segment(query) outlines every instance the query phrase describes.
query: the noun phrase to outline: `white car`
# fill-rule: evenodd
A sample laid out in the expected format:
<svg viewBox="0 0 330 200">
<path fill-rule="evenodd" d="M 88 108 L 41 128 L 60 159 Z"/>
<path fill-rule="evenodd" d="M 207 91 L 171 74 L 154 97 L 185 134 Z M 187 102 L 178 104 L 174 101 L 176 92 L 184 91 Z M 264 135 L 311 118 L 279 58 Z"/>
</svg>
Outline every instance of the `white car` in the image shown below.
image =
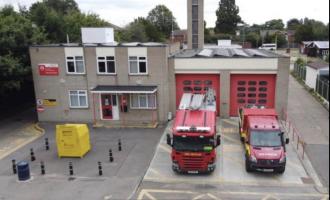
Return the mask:
<svg viewBox="0 0 330 200">
<path fill-rule="evenodd" d="M 268 44 L 264 44 L 260 47 L 259 48 L 259 49 L 270 50 L 274 51 L 277 50 L 277 45 L 274 43 L 270 43 Z"/>
</svg>

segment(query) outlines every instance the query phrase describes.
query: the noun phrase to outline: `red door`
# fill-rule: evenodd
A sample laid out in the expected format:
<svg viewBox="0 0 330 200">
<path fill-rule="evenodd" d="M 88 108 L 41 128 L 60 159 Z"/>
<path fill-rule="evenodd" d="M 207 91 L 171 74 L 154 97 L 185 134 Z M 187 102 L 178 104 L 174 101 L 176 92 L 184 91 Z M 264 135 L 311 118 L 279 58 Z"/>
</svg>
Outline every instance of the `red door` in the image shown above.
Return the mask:
<svg viewBox="0 0 330 200">
<path fill-rule="evenodd" d="M 204 94 L 206 93 L 209 88 L 214 89 L 216 93 L 217 107 L 217 111 L 219 115 L 220 111 L 220 75 L 210 74 L 177 74 L 176 77 L 176 105 L 178 108 L 183 94 L 185 93 Z"/>
<path fill-rule="evenodd" d="M 107 94 L 103 94 L 101 95 L 102 107 L 102 113 L 103 119 L 108 120 L 112 120 L 113 118 L 113 113 L 112 96 L 114 95 Z"/>
<path fill-rule="evenodd" d="M 275 108 L 275 97 L 276 79 L 276 75 L 248 75 L 239 74 L 235 75 L 231 75 L 231 85 L 230 116 L 238 116 L 238 109 L 245 106 L 249 105 L 253 105 L 264 106 L 267 108 Z"/>
</svg>

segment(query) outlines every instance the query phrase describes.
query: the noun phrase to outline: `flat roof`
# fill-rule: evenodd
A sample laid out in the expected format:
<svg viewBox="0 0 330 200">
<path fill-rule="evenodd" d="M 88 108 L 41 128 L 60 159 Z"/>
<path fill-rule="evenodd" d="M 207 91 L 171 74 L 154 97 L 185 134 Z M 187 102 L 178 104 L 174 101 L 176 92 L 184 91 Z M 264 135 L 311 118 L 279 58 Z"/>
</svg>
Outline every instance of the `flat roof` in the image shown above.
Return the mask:
<svg viewBox="0 0 330 200">
<path fill-rule="evenodd" d="M 329 63 L 323 62 L 310 62 L 312 63 L 308 63 L 307 66 L 316 70 L 324 69 L 325 68 L 329 69 Z"/>
<path fill-rule="evenodd" d="M 137 85 L 100 85 L 91 90 L 91 93 L 102 94 L 119 94 L 123 93 L 134 94 L 154 94 L 157 90 L 157 86 L 153 86 Z"/>
<path fill-rule="evenodd" d="M 79 43 L 67 43 L 49 44 L 35 45 L 31 45 L 31 47 L 165 47 L 169 46 L 167 44 L 151 42 L 143 43 L 137 42 L 133 42 L 131 43 L 106 43 L 108 44 L 92 43 L 85 44 Z"/>
<path fill-rule="evenodd" d="M 275 58 L 286 57 L 288 56 L 278 54 L 274 52 L 266 50 L 260 49 L 242 49 L 236 48 L 238 49 L 226 48 L 206 48 L 204 49 L 200 49 L 184 50 L 173 55 L 172 57 L 177 58 Z"/>
</svg>

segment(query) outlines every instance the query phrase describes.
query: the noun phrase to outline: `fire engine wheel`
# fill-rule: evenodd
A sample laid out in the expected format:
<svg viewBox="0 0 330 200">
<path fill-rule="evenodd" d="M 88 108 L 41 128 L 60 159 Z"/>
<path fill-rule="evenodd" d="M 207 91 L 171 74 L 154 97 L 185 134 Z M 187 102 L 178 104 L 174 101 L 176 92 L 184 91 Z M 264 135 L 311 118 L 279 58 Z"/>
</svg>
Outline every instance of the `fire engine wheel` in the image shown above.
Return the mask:
<svg viewBox="0 0 330 200">
<path fill-rule="evenodd" d="M 277 168 L 274 170 L 275 172 L 280 174 L 284 174 L 286 170 L 286 167 L 281 167 Z"/>
<path fill-rule="evenodd" d="M 254 172 L 254 170 L 251 166 L 251 164 L 249 160 L 248 161 L 248 157 L 246 160 L 246 171 L 249 173 Z"/>
</svg>

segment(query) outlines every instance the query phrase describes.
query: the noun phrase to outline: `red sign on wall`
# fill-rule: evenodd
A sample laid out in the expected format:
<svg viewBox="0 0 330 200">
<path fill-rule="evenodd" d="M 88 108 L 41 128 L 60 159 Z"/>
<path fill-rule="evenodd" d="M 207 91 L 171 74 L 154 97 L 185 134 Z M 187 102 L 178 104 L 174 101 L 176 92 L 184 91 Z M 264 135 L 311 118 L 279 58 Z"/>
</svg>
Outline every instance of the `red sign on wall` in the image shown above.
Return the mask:
<svg viewBox="0 0 330 200">
<path fill-rule="evenodd" d="M 39 74 L 42 76 L 58 76 L 59 74 L 59 65 L 57 64 L 40 64 L 38 65 L 39 69 Z"/>
</svg>

